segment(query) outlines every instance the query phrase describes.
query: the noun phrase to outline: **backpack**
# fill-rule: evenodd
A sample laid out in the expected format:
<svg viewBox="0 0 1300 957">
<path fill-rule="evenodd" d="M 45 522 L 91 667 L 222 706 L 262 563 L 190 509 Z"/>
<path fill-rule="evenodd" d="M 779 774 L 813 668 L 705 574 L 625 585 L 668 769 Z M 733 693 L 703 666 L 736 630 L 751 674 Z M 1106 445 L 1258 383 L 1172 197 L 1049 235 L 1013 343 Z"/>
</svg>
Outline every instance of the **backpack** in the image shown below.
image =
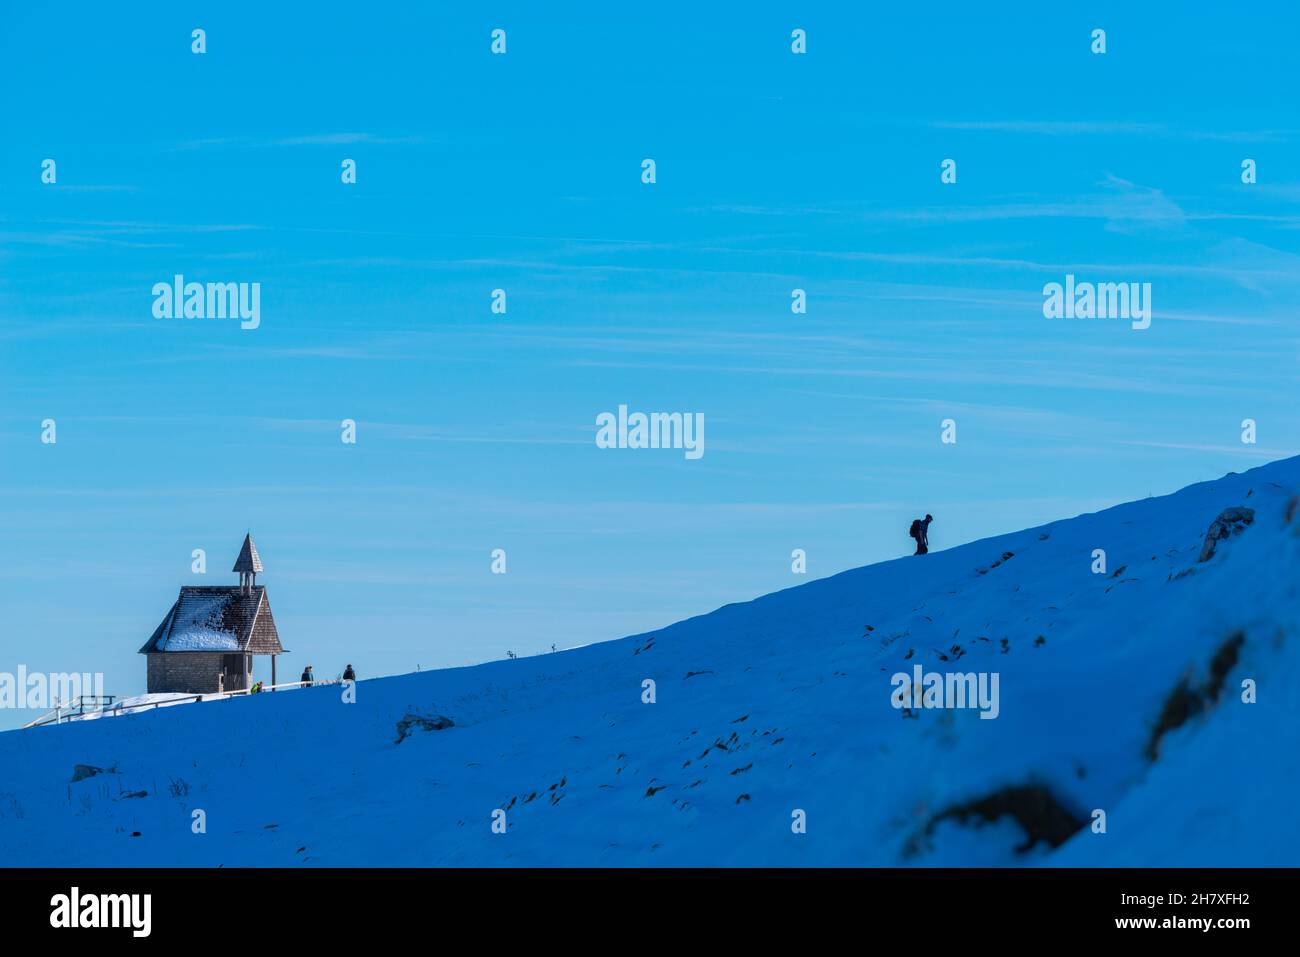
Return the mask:
<svg viewBox="0 0 1300 957">
<path fill-rule="evenodd" d="M 919 537 L 922 523 L 920 519 L 915 519 L 912 523 L 909 530 L 909 536 L 915 539 Z"/>
</svg>

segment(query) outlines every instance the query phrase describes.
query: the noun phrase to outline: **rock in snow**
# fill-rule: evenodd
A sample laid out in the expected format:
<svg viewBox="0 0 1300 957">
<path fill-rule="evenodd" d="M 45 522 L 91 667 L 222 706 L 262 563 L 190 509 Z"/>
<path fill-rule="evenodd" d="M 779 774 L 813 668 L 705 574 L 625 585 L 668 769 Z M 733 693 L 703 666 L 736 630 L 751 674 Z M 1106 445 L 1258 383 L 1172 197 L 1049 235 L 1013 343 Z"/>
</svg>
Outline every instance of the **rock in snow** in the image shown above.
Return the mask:
<svg viewBox="0 0 1300 957">
<path fill-rule="evenodd" d="M 1240 505 L 1223 510 L 1210 526 L 1206 534 L 1198 562 L 1206 562 L 1214 555 L 1218 542 L 1228 538 L 1254 522 L 1254 510 Z"/>
</svg>

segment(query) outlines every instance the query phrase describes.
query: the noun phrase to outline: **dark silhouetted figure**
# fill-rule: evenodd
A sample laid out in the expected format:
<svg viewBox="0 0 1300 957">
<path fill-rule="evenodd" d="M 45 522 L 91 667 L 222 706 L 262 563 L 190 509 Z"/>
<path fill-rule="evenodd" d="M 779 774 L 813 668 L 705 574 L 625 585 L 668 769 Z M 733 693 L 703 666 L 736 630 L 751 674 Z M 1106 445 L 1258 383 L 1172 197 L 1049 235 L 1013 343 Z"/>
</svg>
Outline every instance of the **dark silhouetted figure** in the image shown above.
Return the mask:
<svg viewBox="0 0 1300 957">
<path fill-rule="evenodd" d="M 353 667 L 349 662 L 343 674 L 343 680 L 348 681 L 356 681 L 356 676 Z"/>
<path fill-rule="evenodd" d="M 934 518 L 928 513 L 924 519 L 918 519 L 913 521 L 909 530 L 909 535 L 915 539 L 917 543 L 915 555 L 928 554 L 928 527 Z"/>
<path fill-rule="evenodd" d="M 312 670 L 312 666 L 308 665 L 305 669 L 300 679 L 304 687 L 311 686 L 314 680 L 314 676 Z"/>
</svg>

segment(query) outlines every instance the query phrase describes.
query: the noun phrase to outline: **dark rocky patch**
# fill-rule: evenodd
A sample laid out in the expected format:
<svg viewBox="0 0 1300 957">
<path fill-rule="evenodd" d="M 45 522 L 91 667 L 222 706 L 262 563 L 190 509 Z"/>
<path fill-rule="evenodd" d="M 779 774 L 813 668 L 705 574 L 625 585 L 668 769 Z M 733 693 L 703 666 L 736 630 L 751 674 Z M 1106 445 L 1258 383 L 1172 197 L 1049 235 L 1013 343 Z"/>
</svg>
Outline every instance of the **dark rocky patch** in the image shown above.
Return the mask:
<svg viewBox="0 0 1300 957">
<path fill-rule="evenodd" d="M 1211 524 L 1207 532 L 1198 561 L 1202 564 L 1212 558 L 1219 542 L 1241 532 L 1254 521 L 1254 510 L 1243 506 L 1235 506 L 1223 510 Z"/>
<path fill-rule="evenodd" d="M 397 736 L 395 743 L 399 744 L 413 733 L 412 729 L 424 731 L 436 731 L 454 727 L 454 723 L 451 719 L 441 715 L 427 716 L 412 713 L 408 713 L 396 724 Z"/>
<path fill-rule="evenodd" d="M 975 819 L 976 826 L 993 822 L 1004 816 L 1011 816 L 1026 834 L 1026 841 L 1015 848 L 1017 853 L 1025 853 L 1041 841 L 1056 849 L 1086 825 L 1087 821 L 1067 809 L 1048 788 L 1040 785 L 1021 785 L 1003 788 L 984 797 L 948 808 L 932 817 L 926 826 L 925 832 L 928 836 L 938 824 L 945 820 L 954 820 L 964 825 Z"/>
<path fill-rule="evenodd" d="M 75 783 L 97 775 L 103 773 L 116 773 L 116 768 L 110 768 L 107 769 L 84 764 L 75 764 L 72 778 L 70 779 L 70 783 Z"/>
<path fill-rule="evenodd" d="M 1153 762 L 1159 758 L 1159 745 L 1164 735 L 1178 728 L 1217 703 L 1228 675 L 1239 661 L 1241 648 L 1245 642 L 1244 632 L 1236 632 L 1220 645 L 1209 663 L 1207 680 L 1199 686 L 1195 685 L 1189 676 L 1182 677 L 1167 697 L 1153 729 L 1145 751 L 1147 758 Z"/>
</svg>

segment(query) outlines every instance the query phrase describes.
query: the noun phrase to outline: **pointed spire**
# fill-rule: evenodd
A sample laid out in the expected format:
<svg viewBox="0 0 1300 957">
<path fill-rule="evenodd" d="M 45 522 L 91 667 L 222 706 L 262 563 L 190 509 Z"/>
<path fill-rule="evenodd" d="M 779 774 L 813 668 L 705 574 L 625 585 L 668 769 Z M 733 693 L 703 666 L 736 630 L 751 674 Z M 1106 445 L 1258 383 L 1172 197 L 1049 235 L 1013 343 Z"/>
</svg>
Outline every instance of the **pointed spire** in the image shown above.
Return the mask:
<svg viewBox="0 0 1300 957">
<path fill-rule="evenodd" d="M 247 534 L 245 538 L 239 555 L 232 571 L 242 573 L 259 573 L 264 570 L 256 547 L 251 538 L 251 534 Z"/>
</svg>

